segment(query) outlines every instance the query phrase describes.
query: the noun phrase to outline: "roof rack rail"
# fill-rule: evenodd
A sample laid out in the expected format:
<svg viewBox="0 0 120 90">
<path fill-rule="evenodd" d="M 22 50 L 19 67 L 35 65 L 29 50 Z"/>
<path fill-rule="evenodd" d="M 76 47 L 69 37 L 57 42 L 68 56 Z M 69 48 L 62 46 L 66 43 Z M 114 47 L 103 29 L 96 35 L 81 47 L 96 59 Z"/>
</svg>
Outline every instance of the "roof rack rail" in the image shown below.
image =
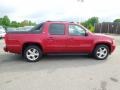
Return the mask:
<svg viewBox="0 0 120 90">
<path fill-rule="evenodd" d="M 73 23 L 75 22 L 71 22 L 69 23 Z"/>
<path fill-rule="evenodd" d="M 63 21 L 52 21 L 49 20 L 45 22 L 66 22 L 73 23 L 75 22 Z"/>
</svg>

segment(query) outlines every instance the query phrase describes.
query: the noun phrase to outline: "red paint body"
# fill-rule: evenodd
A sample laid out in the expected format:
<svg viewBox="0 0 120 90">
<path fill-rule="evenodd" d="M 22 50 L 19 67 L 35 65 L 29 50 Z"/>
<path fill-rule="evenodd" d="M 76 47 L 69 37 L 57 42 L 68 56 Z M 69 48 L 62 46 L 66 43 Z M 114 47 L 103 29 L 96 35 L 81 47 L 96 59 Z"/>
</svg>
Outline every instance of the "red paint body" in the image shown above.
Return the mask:
<svg viewBox="0 0 120 90">
<path fill-rule="evenodd" d="M 42 49 L 44 54 L 53 53 L 92 53 L 92 52 L 97 44 L 104 44 L 108 45 L 110 49 L 110 53 L 114 51 L 115 47 L 115 44 L 112 38 L 105 35 L 101 35 L 95 34 L 88 32 L 86 33 L 89 35 L 85 36 L 73 36 L 69 35 L 68 30 L 68 25 L 72 23 L 66 22 L 45 22 L 44 24 L 42 33 L 34 34 L 28 34 L 20 33 L 22 34 L 11 33 L 7 33 L 5 37 L 6 48 L 5 46 L 4 50 L 7 51 L 14 53 L 21 54 L 22 52 L 23 46 L 27 43 L 35 43 L 40 45 Z M 49 25 L 52 23 L 60 23 L 65 25 L 65 34 L 63 35 L 50 35 L 48 31 L 49 29 Z"/>
</svg>

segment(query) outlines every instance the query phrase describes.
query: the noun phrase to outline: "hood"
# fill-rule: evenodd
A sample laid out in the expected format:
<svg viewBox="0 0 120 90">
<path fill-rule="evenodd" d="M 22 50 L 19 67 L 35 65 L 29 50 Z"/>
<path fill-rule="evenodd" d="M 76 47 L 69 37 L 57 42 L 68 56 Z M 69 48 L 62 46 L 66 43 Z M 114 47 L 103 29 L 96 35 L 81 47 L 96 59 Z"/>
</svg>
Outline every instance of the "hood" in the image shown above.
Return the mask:
<svg viewBox="0 0 120 90">
<path fill-rule="evenodd" d="M 112 36 L 104 34 L 98 34 L 98 33 L 93 35 L 100 37 L 104 37 L 112 39 L 114 39 Z"/>
</svg>

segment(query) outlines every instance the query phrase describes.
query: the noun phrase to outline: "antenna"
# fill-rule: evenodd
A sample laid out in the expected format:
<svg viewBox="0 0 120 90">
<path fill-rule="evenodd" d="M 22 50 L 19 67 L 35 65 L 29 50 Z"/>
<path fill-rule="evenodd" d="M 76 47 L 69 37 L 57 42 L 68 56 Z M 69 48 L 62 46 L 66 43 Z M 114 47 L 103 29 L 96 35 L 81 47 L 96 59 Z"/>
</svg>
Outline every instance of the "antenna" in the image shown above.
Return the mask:
<svg viewBox="0 0 120 90">
<path fill-rule="evenodd" d="M 84 0 L 77 0 L 77 2 L 84 2 Z"/>
</svg>

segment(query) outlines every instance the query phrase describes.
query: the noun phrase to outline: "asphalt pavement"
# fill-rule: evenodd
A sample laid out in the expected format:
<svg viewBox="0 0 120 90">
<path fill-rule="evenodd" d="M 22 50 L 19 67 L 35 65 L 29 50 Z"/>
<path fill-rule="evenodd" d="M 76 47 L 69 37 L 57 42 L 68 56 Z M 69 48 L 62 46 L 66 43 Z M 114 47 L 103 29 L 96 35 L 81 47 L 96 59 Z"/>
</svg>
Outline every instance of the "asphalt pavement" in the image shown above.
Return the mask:
<svg viewBox="0 0 120 90">
<path fill-rule="evenodd" d="M 113 35 L 111 36 L 115 38 L 117 47 L 116 48 L 113 54 L 112 54 L 105 60 L 97 60 L 92 58 L 88 56 L 70 55 L 72 56 L 65 55 L 67 56 L 45 56 L 41 61 L 34 63 L 29 63 L 24 60 L 20 55 L 13 54 L 4 52 L 3 49 L 4 45 L 4 41 L 0 39 L 0 90 L 120 90 L 120 35 Z"/>
</svg>

